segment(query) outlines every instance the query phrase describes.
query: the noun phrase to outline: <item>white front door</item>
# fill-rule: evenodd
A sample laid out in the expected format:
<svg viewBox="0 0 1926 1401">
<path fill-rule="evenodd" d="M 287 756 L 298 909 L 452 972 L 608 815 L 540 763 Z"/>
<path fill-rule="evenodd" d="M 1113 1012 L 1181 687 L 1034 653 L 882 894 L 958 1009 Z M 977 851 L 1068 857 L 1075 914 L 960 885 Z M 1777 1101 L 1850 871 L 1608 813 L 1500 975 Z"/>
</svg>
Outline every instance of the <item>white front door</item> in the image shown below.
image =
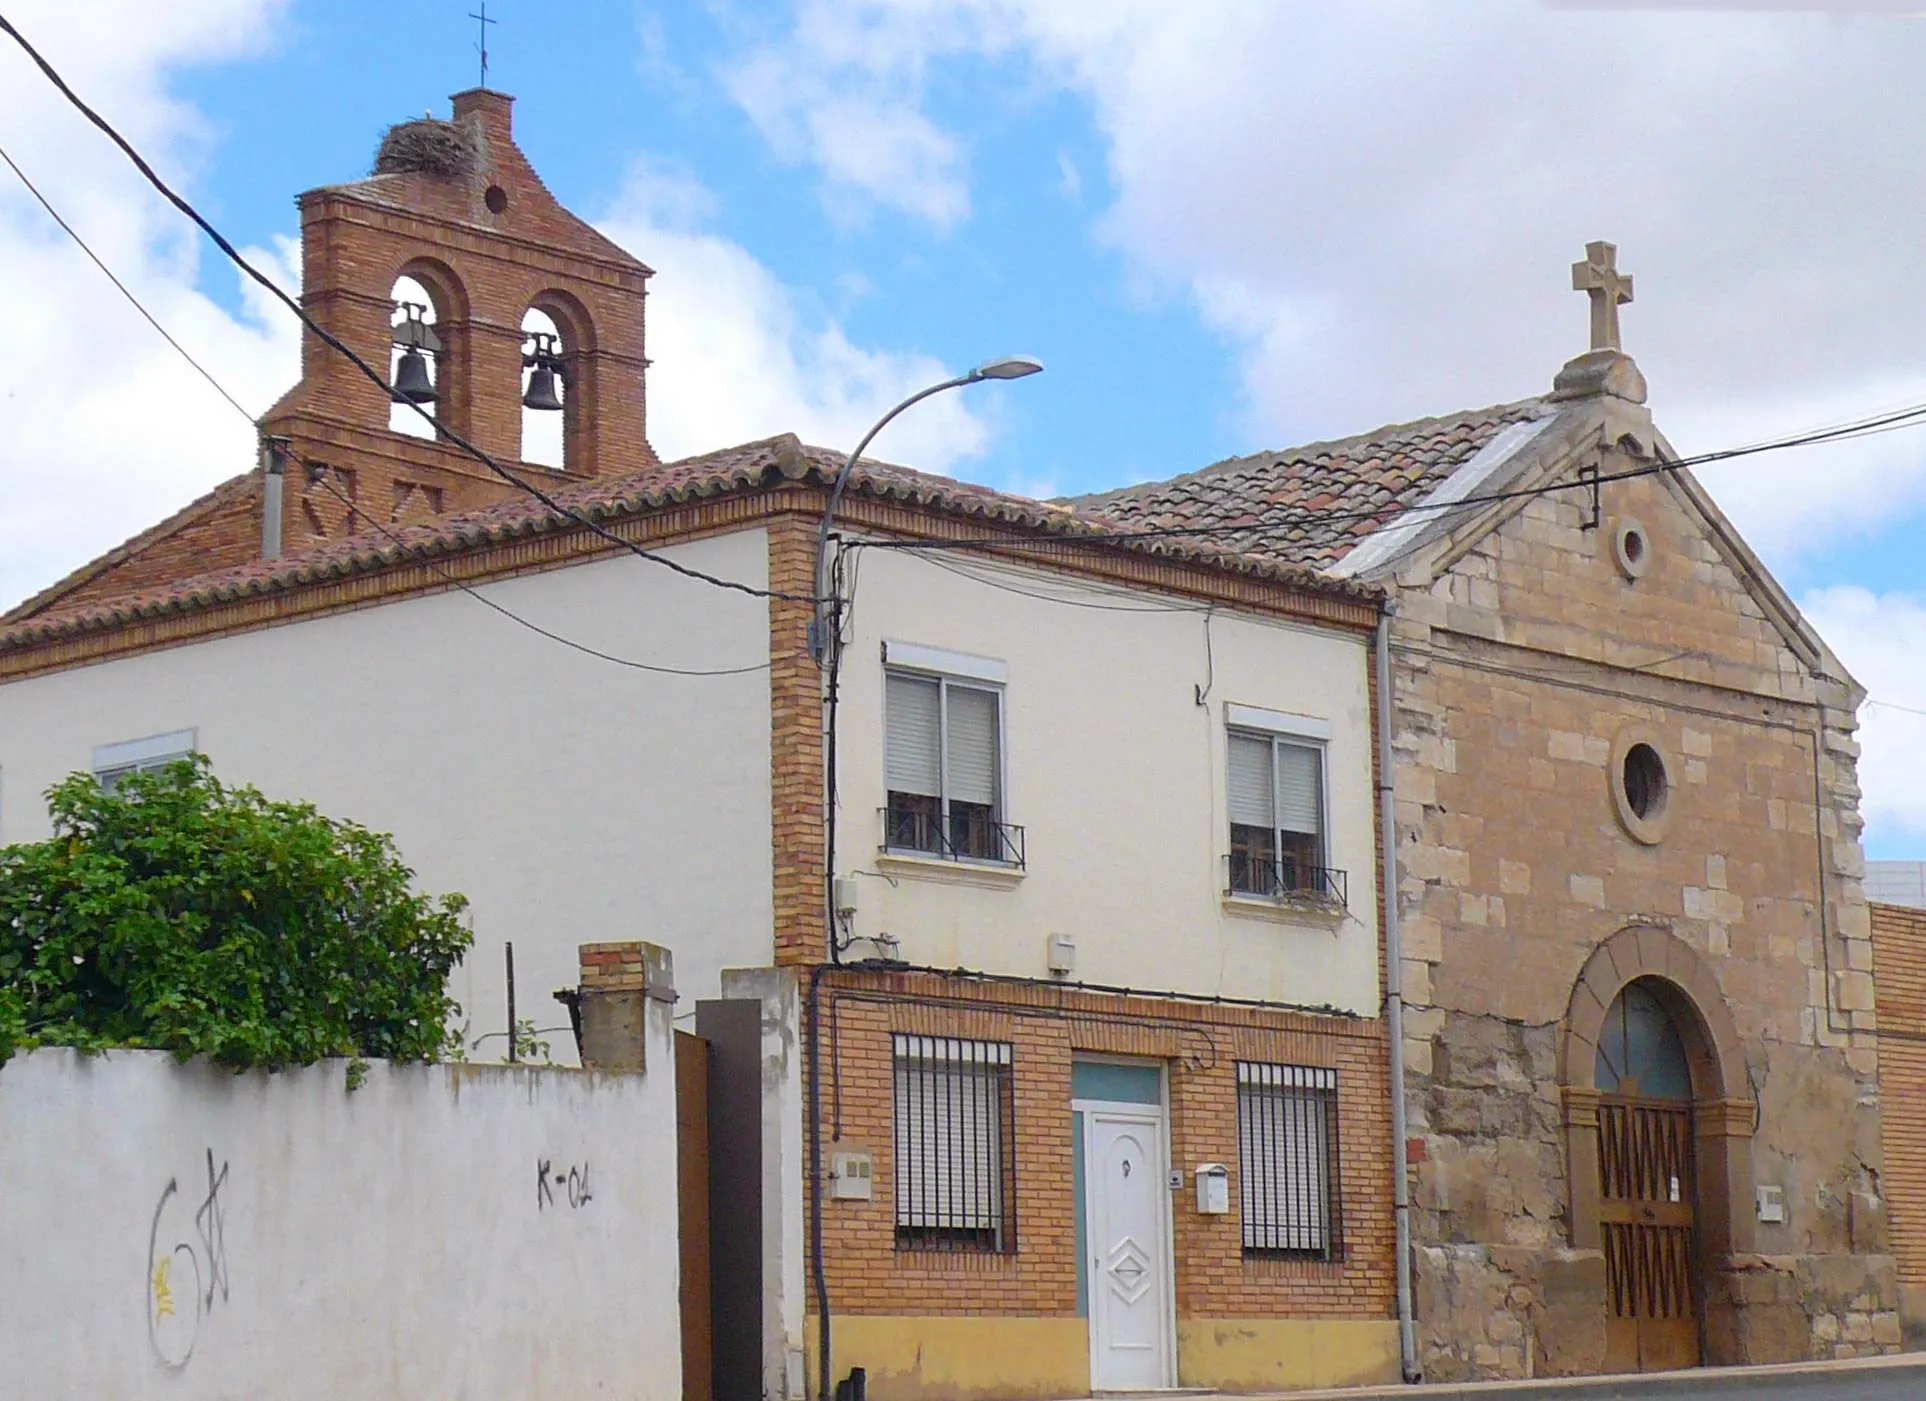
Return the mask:
<svg viewBox="0 0 1926 1401">
<path fill-rule="evenodd" d="M 1091 1385 L 1095 1390 L 1133 1390 L 1172 1387 L 1171 1286 L 1164 1121 L 1160 1111 L 1147 1106 L 1085 1106 L 1089 1304 L 1091 1333 Z"/>
</svg>

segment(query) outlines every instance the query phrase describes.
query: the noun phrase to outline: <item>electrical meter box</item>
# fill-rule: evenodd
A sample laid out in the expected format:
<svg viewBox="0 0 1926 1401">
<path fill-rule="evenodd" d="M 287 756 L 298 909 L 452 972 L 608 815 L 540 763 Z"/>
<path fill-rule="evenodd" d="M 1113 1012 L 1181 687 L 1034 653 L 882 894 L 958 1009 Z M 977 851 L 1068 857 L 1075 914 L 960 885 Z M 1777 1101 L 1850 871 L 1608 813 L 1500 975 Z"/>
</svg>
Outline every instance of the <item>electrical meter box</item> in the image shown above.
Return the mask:
<svg viewBox="0 0 1926 1401">
<path fill-rule="evenodd" d="M 1198 1211 L 1203 1214 L 1226 1214 L 1230 1211 L 1229 1190 L 1229 1172 L 1227 1166 L 1221 1163 L 1204 1163 L 1198 1165 L 1195 1172 Z"/>
<path fill-rule="evenodd" d="M 869 1153 L 839 1152 L 832 1155 L 830 1169 L 830 1196 L 832 1200 L 871 1200 L 873 1196 L 873 1159 Z"/>
</svg>

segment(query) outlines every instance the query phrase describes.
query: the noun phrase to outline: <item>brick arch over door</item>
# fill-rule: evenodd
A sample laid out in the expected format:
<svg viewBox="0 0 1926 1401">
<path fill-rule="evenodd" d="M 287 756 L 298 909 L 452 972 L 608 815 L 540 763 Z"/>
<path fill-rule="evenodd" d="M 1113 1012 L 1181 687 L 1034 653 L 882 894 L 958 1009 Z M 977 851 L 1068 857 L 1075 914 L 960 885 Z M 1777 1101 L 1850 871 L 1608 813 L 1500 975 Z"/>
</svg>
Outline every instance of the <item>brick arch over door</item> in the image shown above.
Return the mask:
<svg viewBox="0 0 1926 1401">
<path fill-rule="evenodd" d="M 1566 1132 L 1571 1244 L 1581 1250 L 1601 1248 L 1596 1052 L 1607 1011 L 1625 988 L 1635 982 L 1650 991 L 1669 1014 L 1683 1041 L 1691 1071 L 1696 1178 L 1694 1204 L 1702 1269 L 1716 1270 L 1724 1257 L 1753 1248 L 1751 1144 L 1757 1108 L 1749 1098 L 1743 1047 L 1732 1015 L 1710 966 L 1695 950 L 1664 928 L 1644 926 L 1620 930 L 1596 949 L 1575 982 L 1566 1017 L 1559 1064 Z M 1705 1300 L 1707 1363 L 1742 1361 L 1732 1349 L 1733 1330 L 1711 1316 L 1719 1307 Z"/>
</svg>

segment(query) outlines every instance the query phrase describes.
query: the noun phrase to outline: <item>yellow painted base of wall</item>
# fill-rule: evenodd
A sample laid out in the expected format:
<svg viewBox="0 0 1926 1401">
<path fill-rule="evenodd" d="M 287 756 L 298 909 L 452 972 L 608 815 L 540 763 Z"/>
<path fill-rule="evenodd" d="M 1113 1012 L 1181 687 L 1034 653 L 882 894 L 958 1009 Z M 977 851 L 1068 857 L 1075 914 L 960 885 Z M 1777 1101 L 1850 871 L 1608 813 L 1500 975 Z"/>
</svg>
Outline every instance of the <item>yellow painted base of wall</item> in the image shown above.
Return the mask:
<svg viewBox="0 0 1926 1401">
<path fill-rule="evenodd" d="M 1189 1320 L 1178 1322 L 1179 1383 L 1183 1386 L 1234 1392 L 1282 1391 L 1399 1381 L 1398 1325 L 1392 1320 Z"/>
<path fill-rule="evenodd" d="M 1090 1395 L 1088 1323 L 1083 1318 L 843 1315 L 833 1320 L 834 1380 L 844 1378 L 852 1367 L 864 1367 L 872 1401 L 1030 1401 Z M 1177 1330 L 1179 1385 L 1233 1392 L 1283 1391 L 1398 1381 L 1399 1371 L 1397 1324 L 1386 1320 L 1192 1320 L 1180 1320 Z M 812 1390 L 816 1381 L 816 1322 L 807 1320 L 807 1370 Z"/>
<path fill-rule="evenodd" d="M 847 1376 L 853 1366 L 867 1369 L 867 1390 L 873 1401 L 1032 1401 L 1089 1395 L 1088 1323 L 1081 1317 L 935 1316 L 840 1315 L 833 1318 L 832 1357 L 835 1381 Z M 817 1323 L 813 1316 L 806 1321 L 806 1367 L 812 1391 L 817 1377 Z"/>
</svg>

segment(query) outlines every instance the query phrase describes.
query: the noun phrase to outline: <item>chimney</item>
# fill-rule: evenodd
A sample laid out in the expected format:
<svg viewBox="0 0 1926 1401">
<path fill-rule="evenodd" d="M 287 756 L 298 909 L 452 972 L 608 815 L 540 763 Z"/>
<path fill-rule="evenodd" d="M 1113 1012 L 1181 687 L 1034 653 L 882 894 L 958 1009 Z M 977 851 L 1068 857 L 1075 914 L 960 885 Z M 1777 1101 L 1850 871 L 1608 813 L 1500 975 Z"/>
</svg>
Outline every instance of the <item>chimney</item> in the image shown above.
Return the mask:
<svg viewBox="0 0 1926 1401">
<path fill-rule="evenodd" d="M 453 117 L 457 123 L 466 122 L 472 118 L 482 131 L 490 146 L 512 142 L 512 108 L 515 99 L 509 95 L 485 88 L 472 88 L 452 95 Z"/>
<path fill-rule="evenodd" d="M 281 556 L 284 504 L 284 473 L 288 441 L 285 437 L 263 436 L 261 443 L 261 455 L 263 474 L 263 502 L 261 558 L 271 560 Z"/>
</svg>

